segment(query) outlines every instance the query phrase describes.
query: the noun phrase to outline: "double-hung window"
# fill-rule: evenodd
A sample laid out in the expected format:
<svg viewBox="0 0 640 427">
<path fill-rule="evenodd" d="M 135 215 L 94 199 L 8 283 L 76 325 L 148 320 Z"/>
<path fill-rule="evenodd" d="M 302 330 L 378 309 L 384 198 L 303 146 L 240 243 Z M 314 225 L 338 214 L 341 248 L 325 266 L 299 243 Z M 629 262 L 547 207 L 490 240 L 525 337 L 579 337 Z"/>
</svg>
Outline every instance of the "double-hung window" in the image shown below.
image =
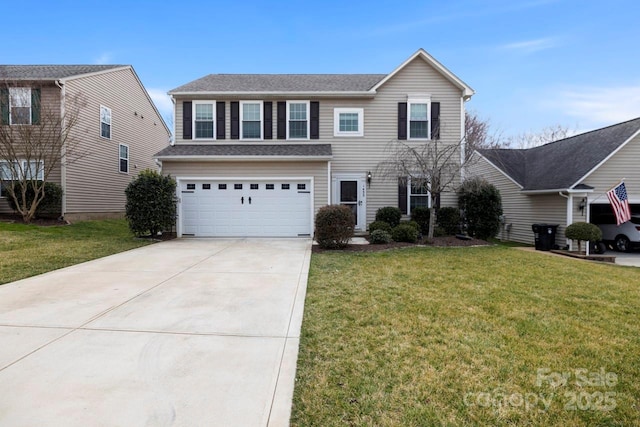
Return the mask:
<svg viewBox="0 0 640 427">
<path fill-rule="evenodd" d="M 363 136 L 363 108 L 334 108 L 334 136 Z"/>
<path fill-rule="evenodd" d="M 214 139 L 214 132 L 215 102 L 211 101 L 193 101 L 193 131 L 194 139 Z"/>
<path fill-rule="evenodd" d="M 429 121 L 430 111 L 430 99 L 425 97 L 421 99 L 408 99 L 408 133 L 409 139 L 429 139 L 430 137 Z"/>
<path fill-rule="evenodd" d="M 4 186 L 12 185 L 12 181 L 25 179 L 26 180 L 44 180 L 44 162 L 32 160 L 30 161 L 24 160 L 20 160 L 15 162 L 0 162 L 0 176 L 2 183 L 0 190 L 0 197 L 6 197 Z"/>
<path fill-rule="evenodd" d="M 110 108 L 104 106 L 100 106 L 100 111 L 101 133 L 101 137 L 111 139 L 111 123 L 112 117 Z"/>
<path fill-rule="evenodd" d="M 287 118 L 288 122 L 287 129 L 287 139 L 309 139 L 309 128 L 310 124 L 309 117 L 309 101 L 287 101 Z"/>
<path fill-rule="evenodd" d="M 409 213 L 415 208 L 419 207 L 430 208 L 430 195 L 428 183 L 424 180 L 410 179 L 408 183 L 409 209 Z"/>
<path fill-rule="evenodd" d="M 128 145 L 124 144 L 119 144 L 119 171 L 123 173 L 128 173 L 129 171 L 129 149 Z"/>
<path fill-rule="evenodd" d="M 30 88 L 12 87 L 9 90 L 9 99 L 10 109 L 9 107 L 10 124 L 14 125 L 19 124 L 31 124 L 31 116 L 32 118 L 31 106 L 32 96 Z"/>
<path fill-rule="evenodd" d="M 241 139 L 262 139 L 262 132 L 263 128 L 262 124 L 263 106 L 262 102 L 256 101 L 241 101 L 240 104 L 241 111 L 240 130 Z"/>
</svg>

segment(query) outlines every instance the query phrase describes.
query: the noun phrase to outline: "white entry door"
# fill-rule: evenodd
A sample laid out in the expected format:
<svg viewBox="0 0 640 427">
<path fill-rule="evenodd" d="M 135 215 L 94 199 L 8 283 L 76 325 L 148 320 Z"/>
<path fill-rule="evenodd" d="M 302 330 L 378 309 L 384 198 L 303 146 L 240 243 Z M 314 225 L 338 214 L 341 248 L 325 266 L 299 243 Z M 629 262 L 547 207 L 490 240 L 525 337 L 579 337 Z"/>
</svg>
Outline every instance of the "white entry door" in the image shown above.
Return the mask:
<svg viewBox="0 0 640 427">
<path fill-rule="evenodd" d="M 348 206 L 353 212 L 355 219 L 355 229 L 363 232 L 366 228 L 366 178 L 364 174 L 340 174 L 333 177 L 333 204 L 338 204 Z"/>
</svg>

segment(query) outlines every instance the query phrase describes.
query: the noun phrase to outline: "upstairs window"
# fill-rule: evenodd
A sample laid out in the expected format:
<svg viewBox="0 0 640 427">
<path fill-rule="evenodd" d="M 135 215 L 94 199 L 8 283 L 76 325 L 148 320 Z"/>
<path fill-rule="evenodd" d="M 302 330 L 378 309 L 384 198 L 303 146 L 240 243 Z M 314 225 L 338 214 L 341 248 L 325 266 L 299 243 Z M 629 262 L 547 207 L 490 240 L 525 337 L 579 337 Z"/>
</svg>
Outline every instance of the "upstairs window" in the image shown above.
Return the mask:
<svg viewBox="0 0 640 427">
<path fill-rule="evenodd" d="M 10 124 L 16 125 L 19 124 L 31 124 L 31 120 L 32 114 L 31 110 L 32 104 L 32 96 L 30 88 L 13 88 L 9 88 L 9 106 L 10 104 L 9 112 Z"/>
<path fill-rule="evenodd" d="M 193 101 L 193 115 L 194 121 L 193 128 L 194 139 L 214 139 L 214 127 L 215 107 L 215 103 L 210 101 Z"/>
<path fill-rule="evenodd" d="M 287 104 L 287 119 L 288 117 L 287 136 L 288 139 L 309 139 L 309 101 L 289 101 Z"/>
<path fill-rule="evenodd" d="M 262 102 L 252 101 L 243 101 L 240 103 L 241 113 L 240 129 L 241 139 L 262 139 Z"/>
<path fill-rule="evenodd" d="M 111 109 L 104 106 L 100 106 L 100 109 L 101 137 L 111 139 Z"/>
<path fill-rule="evenodd" d="M 409 139 L 430 139 L 429 130 L 429 123 L 428 119 L 429 115 L 429 104 L 428 100 L 409 100 L 408 105 L 409 114 L 408 127 L 408 131 Z"/>
<path fill-rule="evenodd" d="M 123 144 L 119 144 L 119 171 L 122 173 L 128 173 L 129 171 L 129 148 L 127 145 Z"/>
<path fill-rule="evenodd" d="M 334 108 L 334 136 L 363 136 L 363 108 Z"/>
</svg>

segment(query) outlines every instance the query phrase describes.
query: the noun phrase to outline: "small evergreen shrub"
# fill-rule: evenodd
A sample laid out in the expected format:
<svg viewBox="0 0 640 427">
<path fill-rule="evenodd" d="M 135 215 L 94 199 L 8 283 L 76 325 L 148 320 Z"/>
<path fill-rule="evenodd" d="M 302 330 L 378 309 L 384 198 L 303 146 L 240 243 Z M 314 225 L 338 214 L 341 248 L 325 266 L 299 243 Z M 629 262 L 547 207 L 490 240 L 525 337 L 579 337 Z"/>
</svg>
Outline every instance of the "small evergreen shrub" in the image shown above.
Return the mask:
<svg viewBox="0 0 640 427">
<path fill-rule="evenodd" d="M 315 239 L 321 248 L 328 249 L 340 249 L 346 247 L 354 233 L 355 223 L 355 219 L 353 213 L 349 207 L 341 205 L 328 205 L 319 209 L 316 215 L 315 222 Z"/>
<path fill-rule="evenodd" d="M 420 231 L 423 235 L 427 235 L 429 230 L 430 211 L 428 208 L 420 207 L 416 207 L 411 210 L 411 219 L 417 223 L 418 223 L 420 227 Z"/>
<path fill-rule="evenodd" d="M 460 233 L 460 213 L 458 208 L 450 207 L 444 207 L 439 209 L 437 213 L 436 220 L 438 226 L 442 231 L 446 235 L 454 235 Z"/>
<path fill-rule="evenodd" d="M 410 220 L 400 221 L 400 225 L 407 225 L 412 227 L 416 229 L 420 235 L 421 229 L 421 228 L 417 221 Z"/>
<path fill-rule="evenodd" d="M 155 236 L 161 231 L 171 229 L 175 223 L 176 215 L 176 181 L 169 176 L 163 176 L 159 172 L 148 169 L 143 171 L 129 184 L 125 190 L 126 197 L 125 216 L 128 221 L 130 230 L 137 236 Z"/>
<path fill-rule="evenodd" d="M 487 181 L 481 178 L 472 178 L 464 181 L 458 191 L 458 197 L 459 205 L 463 212 L 468 234 L 479 239 L 485 240 L 495 236 L 499 230 L 500 226 L 500 217 L 502 214 L 501 197 L 498 189 Z"/>
<path fill-rule="evenodd" d="M 406 242 L 413 243 L 417 242 L 418 236 L 418 230 L 414 226 L 407 224 L 401 224 L 393 228 L 392 233 L 392 237 L 394 241 L 399 242 Z"/>
<path fill-rule="evenodd" d="M 392 227 L 387 222 L 383 221 L 375 221 L 369 224 L 369 232 L 371 235 L 374 231 L 378 230 L 382 230 L 388 232 L 386 233 L 391 233 Z"/>
<path fill-rule="evenodd" d="M 388 206 L 384 207 L 378 209 L 376 213 L 375 220 L 378 221 L 383 221 L 388 223 L 392 228 L 397 226 L 400 222 L 402 215 L 402 213 L 399 208 L 395 207 Z"/>
<path fill-rule="evenodd" d="M 384 244 L 389 243 L 392 241 L 392 237 L 390 233 L 389 232 L 382 229 L 378 229 L 373 231 L 370 235 L 370 243 L 375 244 Z"/>
<path fill-rule="evenodd" d="M 57 218 L 61 216 L 62 212 L 62 201 L 63 191 L 60 185 L 50 182 L 45 182 L 44 187 L 44 197 L 38 205 L 35 212 L 35 216 L 39 218 Z M 27 184 L 26 198 L 27 202 L 27 207 L 31 205 L 35 197 L 35 192 L 32 183 Z M 13 189 L 17 197 L 19 205 L 22 205 L 22 194 L 20 184 L 14 182 Z M 17 207 L 13 197 L 7 197 L 7 200 L 12 210 L 17 211 Z"/>
<path fill-rule="evenodd" d="M 565 236 L 570 239 L 578 241 L 578 250 L 581 251 L 581 241 L 596 242 L 602 240 L 602 233 L 599 227 L 594 224 L 583 222 L 576 222 L 567 226 L 565 232 Z"/>
</svg>

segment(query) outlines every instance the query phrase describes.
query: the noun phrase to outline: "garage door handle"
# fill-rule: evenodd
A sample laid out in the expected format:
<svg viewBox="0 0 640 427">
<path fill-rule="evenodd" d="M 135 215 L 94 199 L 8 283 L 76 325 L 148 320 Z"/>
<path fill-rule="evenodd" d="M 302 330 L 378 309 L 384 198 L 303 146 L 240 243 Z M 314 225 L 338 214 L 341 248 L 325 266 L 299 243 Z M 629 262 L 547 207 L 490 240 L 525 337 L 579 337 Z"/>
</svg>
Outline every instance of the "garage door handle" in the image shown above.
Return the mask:
<svg viewBox="0 0 640 427">
<path fill-rule="evenodd" d="M 251 197 L 249 197 L 248 200 L 249 204 L 251 204 Z"/>
<path fill-rule="evenodd" d="M 241 197 L 241 203 L 244 204 L 244 197 Z"/>
</svg>

